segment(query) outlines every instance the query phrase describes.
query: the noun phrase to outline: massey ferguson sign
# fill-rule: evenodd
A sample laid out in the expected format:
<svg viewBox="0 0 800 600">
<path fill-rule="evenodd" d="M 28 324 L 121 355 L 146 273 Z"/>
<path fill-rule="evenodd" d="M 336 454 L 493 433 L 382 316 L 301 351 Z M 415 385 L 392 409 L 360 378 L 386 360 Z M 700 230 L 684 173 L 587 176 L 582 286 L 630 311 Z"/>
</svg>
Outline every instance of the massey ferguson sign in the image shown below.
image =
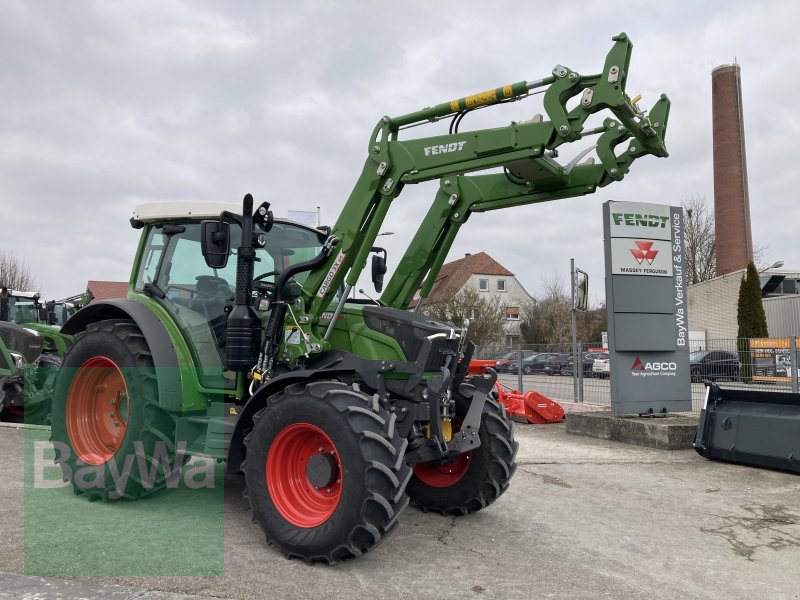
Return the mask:
<svg viewBox="0 0 800 600">
<path fill-rule="evenodd" d="M 624 238 L 611 238 L 612 274 L 667 277 L 673 277 L 672 245 L 670 241 L 650 239 Z"/>
<path fill-rule="evenodd" d="M 641 203 L 607 202 L 604 206 L 604 226 L 606 261 L 606 297 L 608 312 L 608 335 L 610 358 L 610 383 L 612 399 L 612 412 L 616 414 L 676 412 L 691 410 L 685 282 L 684 272 L 685 266 L 682 211 L 680 207 Z"/>
</svg>

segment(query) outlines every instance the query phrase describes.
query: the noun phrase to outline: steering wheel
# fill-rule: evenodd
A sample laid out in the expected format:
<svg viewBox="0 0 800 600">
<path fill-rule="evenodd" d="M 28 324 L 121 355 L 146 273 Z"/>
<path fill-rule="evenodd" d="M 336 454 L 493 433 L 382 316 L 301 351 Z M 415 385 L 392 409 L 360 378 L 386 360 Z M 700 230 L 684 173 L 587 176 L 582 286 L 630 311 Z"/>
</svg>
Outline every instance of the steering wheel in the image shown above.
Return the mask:
<svg viewBox="0 0 800 600">
<path fill-rule="evenodd" d="M 269 271 L 264 273 L 257 276 L 253 279 L 253 283 L 255 284 L 265 278 L 269 276 L 278 276 L 280 271 L 274 270 L 273 271 Z"/>
</svg>

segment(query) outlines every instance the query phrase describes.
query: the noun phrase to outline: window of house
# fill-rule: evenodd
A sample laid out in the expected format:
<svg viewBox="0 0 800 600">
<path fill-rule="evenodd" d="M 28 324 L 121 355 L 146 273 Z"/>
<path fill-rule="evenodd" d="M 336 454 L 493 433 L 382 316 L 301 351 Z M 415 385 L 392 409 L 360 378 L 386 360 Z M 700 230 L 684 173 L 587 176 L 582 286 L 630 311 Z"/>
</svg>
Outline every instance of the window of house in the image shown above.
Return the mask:
<svg viewBox="0 0 800 600">
<path fill-rule="evenodd" d="M 506 307 L 506 320 L 520 320 L 520 311 L 519 307 Z"/>
<path fill-rule="evenodd" d="M 503 279 L 498 279 L 497 282 L 497 291 L 506 291 L 506 281 Z"/>
<path fill-rule="evenodd" d="M 482 278 L 478 280 L 479 286 L 479 290 L 482 291 L 489 291 L 489 280 L 484 278 Z"/>
</svg>

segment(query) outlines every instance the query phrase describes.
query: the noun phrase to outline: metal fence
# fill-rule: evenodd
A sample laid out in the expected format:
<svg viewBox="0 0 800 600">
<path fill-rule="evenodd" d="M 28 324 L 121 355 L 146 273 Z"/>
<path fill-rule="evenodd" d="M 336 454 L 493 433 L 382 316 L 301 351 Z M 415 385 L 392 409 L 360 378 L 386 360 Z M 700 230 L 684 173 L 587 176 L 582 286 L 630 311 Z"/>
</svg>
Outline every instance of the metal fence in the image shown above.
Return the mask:
<svg viewBox="0 0 800 600">
<path fill-rule="evenodd" d="M 526 392 L 532 389 L 556 401 L 584 403 L 588 405 L 611 405 L 608 356 L 599 343 L 579 343 L 581 368 L 574 369 L 571 344 L 535 345 L 524 345 L 490 356 L 485 352 L 478 355 L 482 358 L 496 359 L 499 380 L 504 386 Z M 772 339 L 724 339 L 693 341 L 690 350 L 692 410 L 699 413 L 705 398 L 705 380 L 713 381 L 724 387 L 798 393 L 798 369 L 800 354 L 796 337 Z"/>
</svg>

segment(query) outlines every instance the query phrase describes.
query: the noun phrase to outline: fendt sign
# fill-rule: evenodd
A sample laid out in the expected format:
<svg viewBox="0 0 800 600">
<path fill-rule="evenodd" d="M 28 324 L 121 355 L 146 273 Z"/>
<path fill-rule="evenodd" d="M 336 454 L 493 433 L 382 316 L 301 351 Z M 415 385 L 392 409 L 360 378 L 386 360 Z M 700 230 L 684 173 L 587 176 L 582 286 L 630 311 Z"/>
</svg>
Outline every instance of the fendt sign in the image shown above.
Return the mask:
<svg viewBox="0 0 800 600">
<path fill-rule="evenodd" d="M 616 414 L 631 414 L 691 411 L 691 404 L 684 267 L 685 263 L 682 212 L 680 207 L 642 203 L 606 202 L 603 206 L 606 267 L 606 285 L 612 412 Z"/>
</svg>

